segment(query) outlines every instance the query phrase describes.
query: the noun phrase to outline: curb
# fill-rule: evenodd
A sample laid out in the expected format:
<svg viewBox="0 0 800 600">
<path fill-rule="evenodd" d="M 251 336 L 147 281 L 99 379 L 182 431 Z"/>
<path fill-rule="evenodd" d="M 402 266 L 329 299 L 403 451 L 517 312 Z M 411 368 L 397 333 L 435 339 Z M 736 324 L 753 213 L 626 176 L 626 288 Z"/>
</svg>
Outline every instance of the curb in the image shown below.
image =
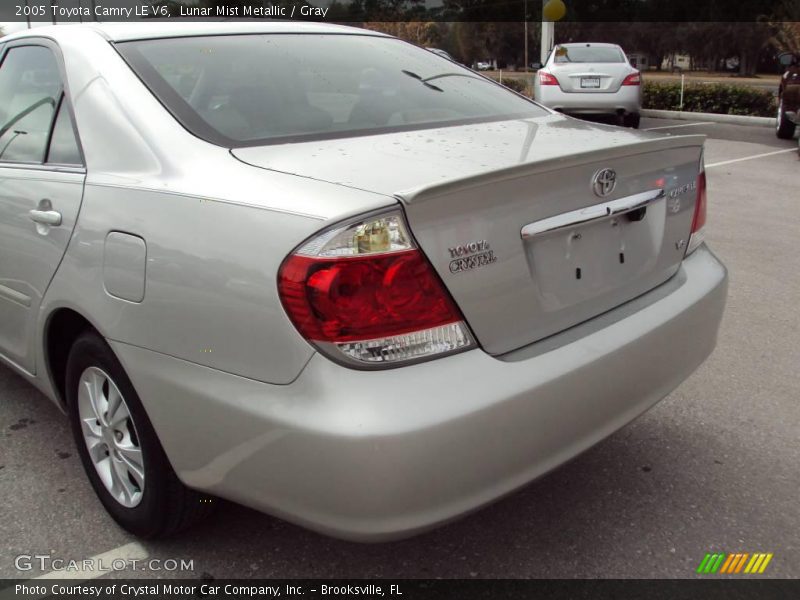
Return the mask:
<svg viewBox="0 0 800 600">
<path fill-rule="evenodd" d="M 646 109 L 642 109 L 640 113 L 644 117 L 674 119 L 692 121 L 706 121 L 711 122 L 751 126 L 772 127 L 776 127 L 776 122 L 775 118 L 737 115 L 706 113 L 679 111 Z"/>
</svg>

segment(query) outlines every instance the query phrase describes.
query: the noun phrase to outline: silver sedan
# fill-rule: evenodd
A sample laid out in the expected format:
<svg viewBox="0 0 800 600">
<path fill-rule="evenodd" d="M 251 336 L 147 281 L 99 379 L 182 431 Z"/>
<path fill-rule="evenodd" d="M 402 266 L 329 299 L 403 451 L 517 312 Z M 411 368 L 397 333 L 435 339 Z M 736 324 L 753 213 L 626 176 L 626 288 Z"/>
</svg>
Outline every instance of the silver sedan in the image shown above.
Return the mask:
<svg viewBox="0 0 800 600">
<path fill-rule="evenodd" d="M 623 50 L 618 45 L 597 43 L 570 43 L 556 46 L 550 54 L 545 64 L 537 73 L 534 79 L 534 95 L 536 100 L 547 107 L 569 114 L 584 115 L 616 115 L 625 126 L 638 128 L 640 120 L 641 94 L 641 73 L 631 66 Z"/>
<path fill-rule="evenodd" d="M 374 32 L 319 24 L 265 23 L 119 24 L 39 28 L 2 39 L 0 55 L 0 357 L 68 414 L 82 463 L 98 498 L 120 525 L 143 537 L 179 531 L 211 510 L 215 496 L 229 499 L 326 533 L 359 541 L 404 537 L 465 514 L 539 477 L 628 423 L 679 385 L 713 350 L 726 296 L 726 270 L 703 242 L 706 202 L 702 136 L 662 136 L 585 123 L 557 114 L 431 52 Z"/>
</svg>

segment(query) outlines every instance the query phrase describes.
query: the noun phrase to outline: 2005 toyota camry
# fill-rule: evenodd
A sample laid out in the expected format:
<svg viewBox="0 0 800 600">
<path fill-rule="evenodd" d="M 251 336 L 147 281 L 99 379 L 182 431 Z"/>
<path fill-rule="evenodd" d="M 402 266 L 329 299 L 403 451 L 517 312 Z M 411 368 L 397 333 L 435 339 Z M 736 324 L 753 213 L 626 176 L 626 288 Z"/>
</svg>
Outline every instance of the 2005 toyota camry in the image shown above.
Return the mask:
<svg viewBox="0 0 800 600">
<path fill-rule="evenodd" d="M 529 482 L 603 439 L 663 398 L 701 364 L 715 344 L 726 295 L 726 270 L 703 243 L 706 203 L 702 136 L 662 136 L 578 121 L 550 111 L 451 61 L 388 36 L 334 25 L 233 23 L 76 25 L 36 29 L 3 39 L 0 57 L 0 356 L 68 413 L 86 473 L 102 504 L 122 526 L 142 536 L 165 535 L 207 513 L 210 496 L 227 498 L 329 534 L 361 541 L 407 536 L 464 514 Z"/>
</svg>

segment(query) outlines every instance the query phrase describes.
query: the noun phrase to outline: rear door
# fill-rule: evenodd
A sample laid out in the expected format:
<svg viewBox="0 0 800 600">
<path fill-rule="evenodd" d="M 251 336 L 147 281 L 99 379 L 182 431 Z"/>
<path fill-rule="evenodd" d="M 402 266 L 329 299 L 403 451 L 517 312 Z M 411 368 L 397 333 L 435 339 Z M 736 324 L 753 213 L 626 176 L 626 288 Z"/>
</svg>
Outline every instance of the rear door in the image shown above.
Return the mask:
<svg viewBox="0 0 800 600">
<path fill-rule="evenodd" d="M 0 355 L 30 373 L 36 373 L 34 337 L 37 315 L 41 300 L 64 254 L 76 220 L 82 198 L 85 173 L 69 102 L 65 94 L 64 75 L 58 48 L 47 40 L 26 40 L 7 45 L 0 62 Z"/>
</svg>

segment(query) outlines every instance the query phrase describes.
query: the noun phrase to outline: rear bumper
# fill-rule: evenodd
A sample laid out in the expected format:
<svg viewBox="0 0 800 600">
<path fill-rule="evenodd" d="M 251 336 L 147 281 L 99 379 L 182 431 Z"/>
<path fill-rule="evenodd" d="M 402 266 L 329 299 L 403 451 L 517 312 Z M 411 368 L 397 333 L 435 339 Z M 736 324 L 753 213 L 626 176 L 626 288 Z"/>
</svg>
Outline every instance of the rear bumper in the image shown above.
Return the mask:
<svg viewBox="0 0 800 600">
<path fill-rule="evenodd" d="M 368 542 L 407 536 L 471 511 L 527 483 L 582 452 L 644 412 L 683 381 L 713 351 L 726 296 L 727 270 L 703 245 L 684 264 L 671 281 L 635 301 L 601 317 L 595 330 L 554 348 L 530 346 L 500 360 L 477 350 L 404 368 L 372 372 L 349 370 L 316 354 L 296 381 L 282 386 L 267 385 L 122 344 L 111 342 L 139 393 L 173 465 L 183 482 L 331 535 Z"/>
<path fill-rule="evenodd" d="M 552 109 L 574 114 L 613 114 L 618 112 L 631 113 L 636 113 L 640 111 L 641 101 L 641 86 L 623 86 L 615 93 L 603 93 L 581 92 L 567 93 L 557 86 L 539 86 L 539 102 Z"/>
</svg>

